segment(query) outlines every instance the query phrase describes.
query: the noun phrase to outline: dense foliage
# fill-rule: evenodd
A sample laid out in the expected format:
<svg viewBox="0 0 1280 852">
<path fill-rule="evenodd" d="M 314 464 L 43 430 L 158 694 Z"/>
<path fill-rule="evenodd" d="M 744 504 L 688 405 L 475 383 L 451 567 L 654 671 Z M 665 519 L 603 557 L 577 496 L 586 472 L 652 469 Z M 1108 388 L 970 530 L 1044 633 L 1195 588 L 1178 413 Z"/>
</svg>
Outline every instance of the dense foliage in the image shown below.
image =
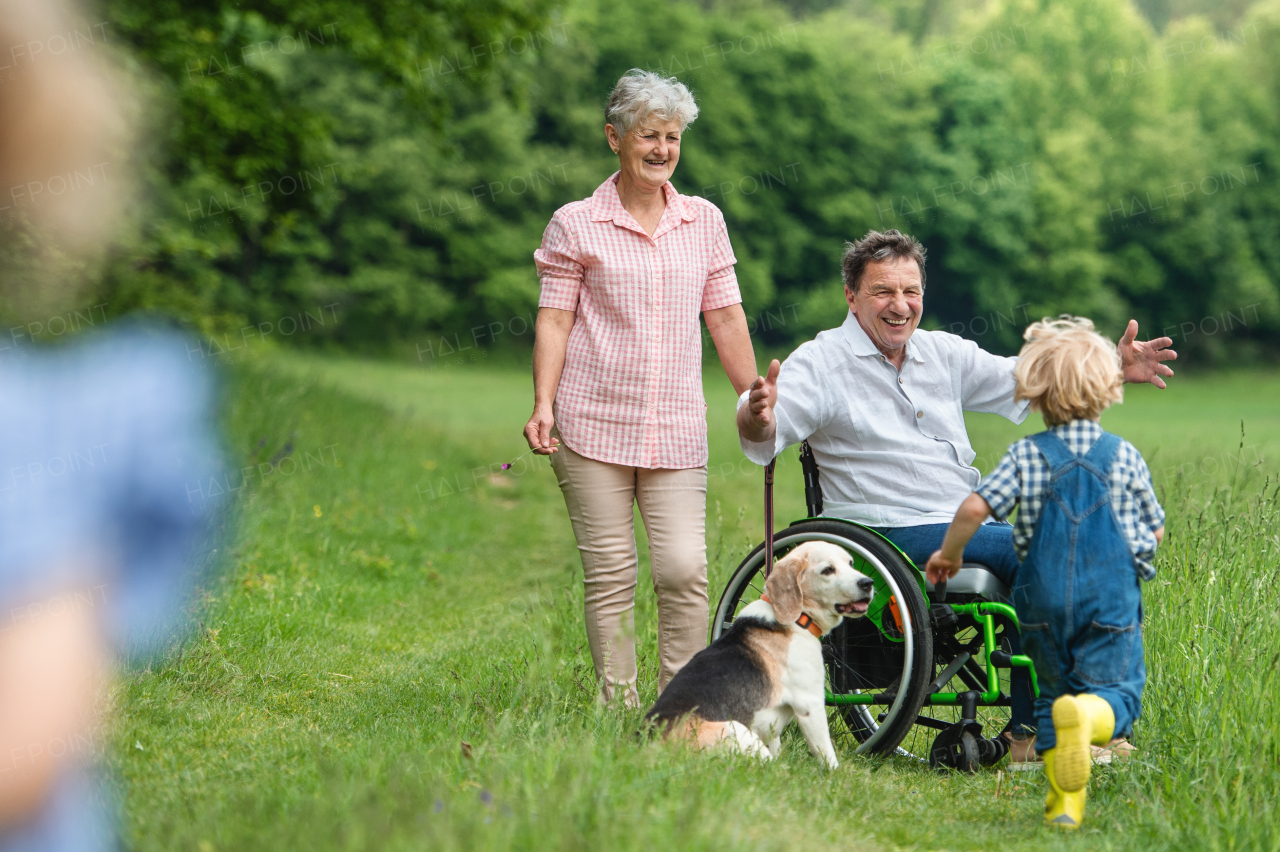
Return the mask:
<svg viewBox="0 0 1280 852">
<path fill-rule="evenodd" d="M 926 27 L 912 10 L 932 3 L 601 0 L 441 0 L 361 3 L 108 0 L 105 15 L 161 114 L 142 157 L 149 197 L 102 285 L 114 312 L 140 306 L 174 310 L 213 335 L 296 316 L 320 338 L 358 347 L 405 341 L 434 353 L 442 340 L 525 341 L 538 290 L 531 255 L 554 208 L 588 193 L 617 167 L 602 138 L 602 102 L 619 74 L 634 66 L 665 70 L 691 85 L 704 111 L 688 133 L 675 181 L 682 192 L 705 195 L 726 212 L 749 316 L 773 343 L 793 340 L 841 319 L 838 260 L 843 242 L 872 228 L 897 227 L 921 238 L 930 250 L 927 320 L 1007 351 L 1027 318 L 1064 311 L 1089 314 L 1114 335 L 1129 314 L 1201 358 L 1257 357 L 1280 349 L 1280 2 L 1259 2 L 1229 18 L 1175 17 L 1159 34 L 1137 8 L 1119 0 L 1011 0 L 981 4 Z"/>
</svg>

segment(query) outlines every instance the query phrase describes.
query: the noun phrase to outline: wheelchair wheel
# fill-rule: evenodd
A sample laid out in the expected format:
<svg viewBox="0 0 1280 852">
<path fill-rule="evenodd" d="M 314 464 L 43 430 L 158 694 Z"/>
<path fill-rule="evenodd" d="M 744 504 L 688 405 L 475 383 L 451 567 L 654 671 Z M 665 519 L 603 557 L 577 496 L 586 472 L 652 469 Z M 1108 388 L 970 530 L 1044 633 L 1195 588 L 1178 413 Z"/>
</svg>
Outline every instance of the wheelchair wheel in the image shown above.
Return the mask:
<svg viewBox="0 0 1280 852">
<path fill-rule="evenodd" d="M 830 690 L 833 694 L 867 696 L 877 704 L 837 704 L 839 715 L 859 744 L 857 751 L 864 754 L 893 754 L 914 729 L 934 677 L 934 652 L 928 605 L 920 586 L 919 573 L 895 548 L 878 535 L 855 524 L 836 520 L 814 520 L 797 523 L 775 535 L 775 556 L 780 557 L 804 542 L 823 541 L 841 546 L 853 556 L 855 568 L 876 582 L 874 596 L 867 616 L 846 621 L 823 641 Z M 764 586 L 762 544 L 739 565 L 723 593 L 713 619 L 712 640 L 717 638 L 729 627 L 741 609 L 761 596 Z M 891 617 L 889 598 L 896 600 L 899 623 Z M 928 746 L 910 752 L 915 756 L 928 755 Z"/>
</svg>

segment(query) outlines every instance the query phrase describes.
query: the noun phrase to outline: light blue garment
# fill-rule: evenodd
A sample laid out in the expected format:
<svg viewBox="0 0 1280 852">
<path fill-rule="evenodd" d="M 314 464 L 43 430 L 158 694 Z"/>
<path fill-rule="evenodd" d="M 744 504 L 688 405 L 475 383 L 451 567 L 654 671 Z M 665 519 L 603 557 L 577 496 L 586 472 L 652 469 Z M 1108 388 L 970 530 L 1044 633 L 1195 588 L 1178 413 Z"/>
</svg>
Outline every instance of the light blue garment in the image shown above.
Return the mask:
<svg viewBox="0 0 1280 852">
<path fill-rule="evenodd" d="M 115 653 L 136 659 L 160 648 L 172 638 L 182 602 L 194 580 L 195 568 L 209 559 L 212 502 L 192 500 L 187 489 L 216 473 L 220 453 L 213 422 L 213 387 L 202 359 L 192 360 L 185 336 L 166 329 L 129 325 L 56 350 L 21 350 L 0 361 L 0 630 L 8 629 L 43 610 L 89 606 L 99 609 Z M 85 771 L 65 773 L 47 807 L 28 824 L 0 836 L 0 852 L 113 849 L 116 844 L 107 798 Z"/>
</svg>

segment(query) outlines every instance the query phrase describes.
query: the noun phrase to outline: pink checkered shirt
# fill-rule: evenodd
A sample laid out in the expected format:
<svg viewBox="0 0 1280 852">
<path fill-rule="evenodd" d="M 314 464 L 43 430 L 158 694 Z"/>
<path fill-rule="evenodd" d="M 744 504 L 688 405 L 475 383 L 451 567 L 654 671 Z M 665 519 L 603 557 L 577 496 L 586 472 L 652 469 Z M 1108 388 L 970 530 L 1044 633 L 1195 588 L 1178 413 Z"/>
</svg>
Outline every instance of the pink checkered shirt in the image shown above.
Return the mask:
<svg viewBox="0 0 1280 852">
<path fill-rule="evenodd" d="M 598 187 L 590 198 L 568 204 L 555 213 L 534 256 L 541 284 L 540 307 L 577 311 L 553 411 L 563 444 L 586 458 L 633 467 L 677 469 L 704 467 L 708 457 L 701 365 L 702 340 L 699 313 L 742 302 L 733 266 L 736 262 L 721 212 L 706 199 L 680 195 L 669 181 L 664 187 L 668 204 L 652 239 L 619 201 L 616 173 Z"/>
</svg>

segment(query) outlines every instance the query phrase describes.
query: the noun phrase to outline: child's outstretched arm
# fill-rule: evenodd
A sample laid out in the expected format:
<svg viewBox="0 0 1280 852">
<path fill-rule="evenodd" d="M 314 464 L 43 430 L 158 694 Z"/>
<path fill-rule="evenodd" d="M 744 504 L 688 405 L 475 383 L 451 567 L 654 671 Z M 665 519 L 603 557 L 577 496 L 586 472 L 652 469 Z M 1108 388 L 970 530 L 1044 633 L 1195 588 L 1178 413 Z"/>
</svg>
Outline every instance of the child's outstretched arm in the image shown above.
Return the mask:
<svg viewBox="0 0 1280 852">
<path fill-rule="evenodd" d="M 958 572 L 963 561 L 963 550 L 982 523 L 991 513 L 991 508 L 984 498 L 977 493 L 972 493 L 960 506 L 946 534 L 942 547 L 931 555 L 926 567 L 926 575 L 929 581 L 936 584 L 943 578 L 949 579 Z"/>
</svg>

